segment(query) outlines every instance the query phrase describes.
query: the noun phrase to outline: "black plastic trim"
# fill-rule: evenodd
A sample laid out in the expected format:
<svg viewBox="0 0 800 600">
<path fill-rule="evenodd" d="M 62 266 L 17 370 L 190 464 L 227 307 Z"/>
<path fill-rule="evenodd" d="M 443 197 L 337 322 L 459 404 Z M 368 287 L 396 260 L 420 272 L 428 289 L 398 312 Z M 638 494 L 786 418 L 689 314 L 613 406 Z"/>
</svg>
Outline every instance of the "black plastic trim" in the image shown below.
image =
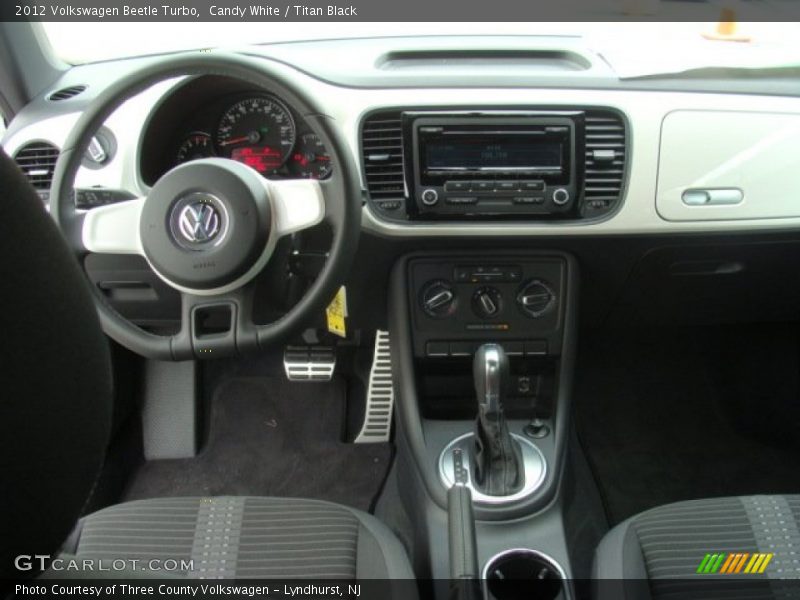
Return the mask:
<svg viewBox="0 0 800 600">
<path fill-rule="evenodd" d="M 443 510 L 447 505 L 447 494 L 438 477 L 435 462 L 429 458 L 416 391 L 412 336 L 407 289 L 408 264 L 411 259 L 441 256 L 457 256 L 462 259 L 477 256 L 484 257 L 502 254 L 507 256 L 516 254 L 527 258 L 546 257 L 563 259 L 567 264 L 564 328 L 564 347 L 558 369 L 558 389 L 554 412 L 554 427 L 553 432 L 555 447 L 554 464 L 550 464 L 542 486 L 531 496 L 517 503 L 506 506 L 476 506 L 475 515 L 478 520 L 505 520 L 524 517 L 543 509 L 554 499 L 564 467 L 571 415 L 572 381 L 577 348 L 577 324 L 579 287 L 578 264 L 571 255 L 562 252 L 514 250 L 481 252 L 445 250 L 438 252 L 419 252 L 404 256 L 395 263 L 390 278 L 389 311 L 389 328 L 391 335 L 393 371 L 396 375 L 396 404 L 399 418 L 397 425 L 408 445 L 414 467 L 423 482 L 428 496 Z"/>
</svg>

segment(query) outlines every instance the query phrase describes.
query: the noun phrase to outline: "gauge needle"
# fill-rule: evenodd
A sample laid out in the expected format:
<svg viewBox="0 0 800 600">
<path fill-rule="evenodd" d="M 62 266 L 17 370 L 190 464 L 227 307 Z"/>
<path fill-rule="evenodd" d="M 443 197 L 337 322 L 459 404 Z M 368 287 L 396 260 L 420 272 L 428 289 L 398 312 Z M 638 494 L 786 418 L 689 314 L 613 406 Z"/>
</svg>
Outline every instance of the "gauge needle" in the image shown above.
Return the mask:
<svg viewBox="0 0 800 600">
<path fill-rule="evenodd" d="M 251 131 L 246 135 L 238 137 L 233 139 L 227 140 L 220 142 L 220 146 L 226 146 L 240 143 L 245 142 L 249 142 L 255 144 L 259 142 L 262 138 L 262 134 L 257 131 Z"/>
<path fill-rule="evenodd" d="M 219 142 L 219 146 L 226 146 L 250 141 L 250 136 L 240 136 L 240 137 L 227 140 Z"/>
</svg>

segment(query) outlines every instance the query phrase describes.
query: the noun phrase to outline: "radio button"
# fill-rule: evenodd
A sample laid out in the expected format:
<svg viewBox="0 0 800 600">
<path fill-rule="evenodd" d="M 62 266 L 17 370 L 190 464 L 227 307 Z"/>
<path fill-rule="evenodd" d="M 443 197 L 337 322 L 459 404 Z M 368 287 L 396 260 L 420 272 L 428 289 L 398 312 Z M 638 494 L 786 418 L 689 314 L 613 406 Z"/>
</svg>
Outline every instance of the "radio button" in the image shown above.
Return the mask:
<svg viewBox="0 0 800 600">
<path fill-rule="evenodd" d="M 477 181 L 472 181 L 472 191 L 481 192 L 487 192 L 494 191 L 495 187 L 495 181 L 490 181 L 481 180 Z"/>
<path fill-rule="evenodd" d="M 424 204 L 428 206 L 434 206 L 438 201 L 438 193 L 433 189 L 427 189 L 421 194 L 421 199 Z"/>
<path fill-rule="evenodd" d="M 495 183 L 495 191 L 509 192 L 518 191 L 519 187 L 519 182 L 511 180 L 500 180 Z"/>
<path fill-rule="evenodd" d="M 540 205 L 544 203 L 544 196 L 519 196 L 513 198 L 513 204 L 521 204 Z"/>
<path fill-rule="evenodd" d="M 449 192 L 462 191 L 470 191 L 471 183 L 470 181 L 449 181 L 445 183 L 445 191 Z"/>
<path fill-rule="evenodd" d="M 448 204 L 455 205 L 468 205 L 475 204 L 479 201 L 477 197 L 467 196 L 462 197 L 447 197 L 444 201 Z"/>
<path fill-rule="evenodd" d="M 552 196 L 553 202 L 557 205 L 562 206 L 568 203 L 570 199 L 569 191 L 564 188 L 559 188 L 554 191 Z"/>
<path fill-rule="evenodd" d="M 544 191 L 545 187 L 544 181 L 520 181 L 520 189 L 524 191 Z"/>
</svg>

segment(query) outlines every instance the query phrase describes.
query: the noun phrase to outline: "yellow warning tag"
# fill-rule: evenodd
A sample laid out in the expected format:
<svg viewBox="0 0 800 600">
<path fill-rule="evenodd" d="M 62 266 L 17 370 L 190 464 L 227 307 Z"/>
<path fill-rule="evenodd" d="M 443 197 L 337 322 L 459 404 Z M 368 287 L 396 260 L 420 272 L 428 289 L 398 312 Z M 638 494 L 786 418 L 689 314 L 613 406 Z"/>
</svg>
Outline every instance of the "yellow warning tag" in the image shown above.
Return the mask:
<svg viewBox="0 0 800 600">
<path fill-rule="evenodd" d="M 327 329 L 331 333 L 346 339 L 346 327 L 345 320 L 348 315 L 346 293 L 346 289 L 343 285 L 338 291 L 336 295 L 326 310 Z"/>
</svg>

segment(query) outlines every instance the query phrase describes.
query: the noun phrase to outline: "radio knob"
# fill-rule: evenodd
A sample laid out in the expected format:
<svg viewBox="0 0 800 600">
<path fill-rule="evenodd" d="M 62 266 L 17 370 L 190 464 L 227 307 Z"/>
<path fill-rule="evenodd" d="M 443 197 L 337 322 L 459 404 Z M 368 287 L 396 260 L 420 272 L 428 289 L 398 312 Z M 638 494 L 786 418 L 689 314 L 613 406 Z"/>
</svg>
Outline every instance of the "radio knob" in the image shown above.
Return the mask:
<svg viewBox="0 0 800 600">
<path fill-rule="evenodd" d="M 570 196 L 568 190 L 564 188 L 559 188 L 554 191 L 552 196 L 553 202 L 557 205 L 562 206 L 568 203 L 570 199 Z"/>
<path fill-rule="evenodd" d="M 421 196 L 422 202 L 427 206 L 431 206 L 435 205 L 438 201 L 438 194 L 436 190 L 432 189 L 427 189 L 423 191 Z"/>
<path fill-rule="evenodd" d="M 472 300 L 472 307 L 474 312 L 481 318 L 493 318 L 499 314 L 502 306 L 502 298 L 501 294 L 496 288 L 488 287 L 480 287 L 474 294 Z"/>
<path fill-rule="evenodd" d="M 453 287 L 447 282 L 443 280 L 436 280 L 427 284 L 423 290 L 421 296 L 421 305 L 424 312 L 430 316 L 437 318 L 447 317 L 454 313 L 456 308 L 456 296 Z"/>
<path fill-rule="evenodd" d="M 517 295 L 517 302 L 522 311 L 530 317 L 537 318 L 541 316 L 554 304 L 556 299 L 555 294 L 545 282 L 535 279 L 524 284 L 520 289 Z"/>
</svg>

